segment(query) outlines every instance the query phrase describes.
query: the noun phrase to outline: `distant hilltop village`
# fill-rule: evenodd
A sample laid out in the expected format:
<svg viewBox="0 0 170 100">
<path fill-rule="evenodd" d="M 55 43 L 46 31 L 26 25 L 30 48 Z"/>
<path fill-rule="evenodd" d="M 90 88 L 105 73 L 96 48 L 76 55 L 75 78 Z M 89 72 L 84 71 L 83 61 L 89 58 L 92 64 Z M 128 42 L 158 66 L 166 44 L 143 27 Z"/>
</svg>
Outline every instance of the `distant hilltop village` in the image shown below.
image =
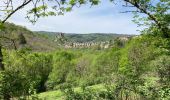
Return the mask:
<svg viewBox="0 0 170 100">
<path fill-rule="evenodd" d="M 113 41 L 109 40 L 109 41 L 93 42 L 94 41 L 84 42 L 74 42 L 70 41 L 65 37 L 65 33 L 57 33 L 56 37 L 55 35 L 55 40 L 53 40 L 59 44 L 57 45 L 59 45 L 67 49 L 68 48 L 88 48 L 97 47 L 102 49 L 106 49 L 112 47 Z M 120 36 L 122 37 L 118 37 L 118 39 L 124 42 L 128 41 L 131 37 L 132 39 L 132 36 L 122 36 L 124 37 Z"/>
<path fill-rule="evenodd" d="M 109 41 L 105 41 L 107 42 L 90 42 L 80 43 L 76 42 L 72 43 L 66 42 L 65 46 L 63 47 L 68 48 L 87 48 L 96 47 L 105 48 L 109 48 L 110 45 L 108 44 L 110 44 Z"/>
</svg>

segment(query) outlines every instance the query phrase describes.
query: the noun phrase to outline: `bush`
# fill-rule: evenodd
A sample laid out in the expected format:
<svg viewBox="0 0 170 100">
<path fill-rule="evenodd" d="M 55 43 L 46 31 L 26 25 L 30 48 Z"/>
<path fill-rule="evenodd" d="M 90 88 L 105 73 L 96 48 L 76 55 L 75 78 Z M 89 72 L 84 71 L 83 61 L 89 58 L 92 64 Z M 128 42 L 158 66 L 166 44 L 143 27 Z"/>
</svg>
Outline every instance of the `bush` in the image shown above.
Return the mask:
<svg viewBox="0 0 170 100">
<path fill-rule="evenodd" d="M 1 84 L 0 82 L 2 96 L 7 98 L 14 97 L 26 96 L 31 95 L 29 91 L 30 91 L 31 88 L 35 89 L 36 92 L 45 91 L 45 85 L 44 85 L 47 79 L 49 74 L 51 71 L 51 56 L 47 54 L 37 53 L 30 53 L 26 52 L 22 53 L 17 51 L 4 51 L 4 60 L 5 70 L 6 71 L 2 72 Z"/>
</svg>

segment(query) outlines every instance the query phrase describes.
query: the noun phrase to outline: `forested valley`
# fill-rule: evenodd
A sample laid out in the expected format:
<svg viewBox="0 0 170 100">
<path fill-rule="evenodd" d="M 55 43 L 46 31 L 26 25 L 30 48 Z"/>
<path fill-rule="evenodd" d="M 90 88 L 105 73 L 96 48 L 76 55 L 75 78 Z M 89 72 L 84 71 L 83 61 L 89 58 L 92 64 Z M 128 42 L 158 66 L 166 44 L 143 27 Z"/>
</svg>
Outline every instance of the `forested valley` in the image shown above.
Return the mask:
<svg viewBox="0 0 170 100">
<path fill-rule="evenodd" d="M 114 34 L 104 34 L 100 33 L 92 34 L 70 34 L 40 31 L 36 32 L 28 29 L 26 27 L 20 26 L 7 22 L 0 24 L 0 96 L 0 100 L 170 100 L 170 14 L 169 12 L 170 4 L 169 0 L 158 0 L 156 6 L 149 5 L 150 0 L 124 0 L 130 3 L 149 16 L 140 18 L 135 12 L 134 22 L 139 25 L 141 20 L 144 21 L 144 26 L 150 26 L 140 32 L 140 35 Z M 84 4 L 84 0 L 70 0 L 69 5 L 73 6 L 75 2 Z M 40 13 L 44 7 L 38 7 L 37 10 L 39 16 L 44 16 Z M 95 5 L 98 5 L 98 0 L 90 0 L 89 2 Z M 149 8 L 144 9 L 142 5 L 149 6 Z M 65 10 L 71 11 L 72 8 L 69 7 Z M 35 13 L 33 8 L 31 13 Z M 47 14 L 53 15 L 52 12 Z M 65 0 L 60 4 L 64 3 Z"/>
</svg>

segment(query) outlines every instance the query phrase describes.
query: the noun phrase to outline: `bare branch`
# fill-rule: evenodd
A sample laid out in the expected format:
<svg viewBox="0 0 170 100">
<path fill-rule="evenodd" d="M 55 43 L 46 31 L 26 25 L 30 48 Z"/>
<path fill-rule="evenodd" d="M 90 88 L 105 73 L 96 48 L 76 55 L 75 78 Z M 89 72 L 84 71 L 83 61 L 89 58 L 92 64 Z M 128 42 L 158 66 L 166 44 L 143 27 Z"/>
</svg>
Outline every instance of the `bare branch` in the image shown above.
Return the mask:
<svg viewBox="0 0 170 100">
<path fill-rule="evenodd" d="M 121 5 L 124 7 L 130 7 L 134 8 L 136 6 L 125 5 Z"/>
<path fill-rule="evenodd" d="M 139 13 L 143 13 L 140 11 L 124 11 L 119 13 L 134 13 L 138 12 Z"/>
<path fill-rule="evenodd" d="M 19 6 L 8 15 L 2 22 L 3 23 L 5 23 L 7 20 L 8 19 L 16 12 L 21 9 L 26 5 L 30 3 L 32 0 L 28 0 L 28 1 L 25 0 L 25 2 L 23 4 Z"/>
</svg>

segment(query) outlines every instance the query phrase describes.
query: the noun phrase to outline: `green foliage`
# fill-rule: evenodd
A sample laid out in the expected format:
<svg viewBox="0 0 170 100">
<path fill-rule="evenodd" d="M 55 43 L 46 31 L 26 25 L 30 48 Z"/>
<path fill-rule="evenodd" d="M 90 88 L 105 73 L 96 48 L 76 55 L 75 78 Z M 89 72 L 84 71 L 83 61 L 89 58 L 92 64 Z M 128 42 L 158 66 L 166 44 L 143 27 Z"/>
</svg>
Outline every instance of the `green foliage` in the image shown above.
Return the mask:
<svg viewBox="0 0 170 100">
<path fill-rule="evenodd" d="M 64 52 L 58 52 L 55 54 L 54 55 L 53 60 L 54 64 L 53 62 L 53 67 L 52 71 L 49 76 L 49 79 L 47 83 L 47 87 L 49 88 L 53 88 L 58 84 L 60 84 L 66 82 L 67 77 L 72 70 L 73 63 L 70 61 L 73 59 L 74 55 L 71 53 L 66 52 L 62 51 Z"/>
<path fill-rule="evenodd" d="M 87 78 L 88 75 L 93 76 L 91 75 L 92 67 L 91 69 L 93 58 L 95 56 L 93 56 L 88 53 L 86 53 L 82 55 L 82 50 L 80 53 L 80 51 L 76 53 L 68 51 L 60 51 L 55 53 L 53 59 L 53 69 L 49 76 L 49 78 L 47 82 L 47 87 L 50 89 L 58 89 L 60 86 L 65 85 L 72 83 L 73 85 L 77 86 L 85 84 L 95 84 L 95 82 L 90 83 L 92 82 L 90 80 L 96 81 L 92 79 L 94 79 L 94 77 L 90 78 Z M 89 56 L 91 57 L 89 60 Z"/>
<path fill-rule="evenodd" d="M 0 22 L 0 31 L 4 30 L 5 29 L 4 25 Z"/>
<path fill-rule="evenodd" d="M 155 67 L 156 70 L 160 78 L 160 83 L 161 83 L 168 86 L 169 84 L 170 86 L 170 73 L 169 75 L 170 71 L 170 56 L 164 55 L 162 55 L 153 61 L 151 66 Z"/>
<path fill-rule="evenodd" d="M 3 30 L 0 30 L 0 44 L 4 47 L 8 49 L 14 49 L 19 48 L 24 45 L 24 47 L 32 49 L 34 51 L 49 51 L 53 50 L 57 48 L 56 43 L 53 42 L 53 40 L 51 40 L 46 36 L 39 34 L 37 34 L 29 30 L 22 26 L 20 26 L 10 23 L 4 23 L 3 26 L 4 27 Z"/>
<path fill-rule="evenodd" d="M 54 52 L 34 52 L 25 48 L 21 49 L 18 51 L 8 50 L 4 50 L 3 54 L 4 58 L 5 71 L 1 72 L 0 79 L 0 92 L 1 90 L 0 98 L 13 98 L 15 97 L 20 98 L 29 96 L 31 98 L 35 92 L 39 93 L 40 92 L 51 90 L 55 90 L 63 88 L 64 99 L 69 99 L 69 98 L 82 100 L 85 99 L 130 99 L 134 98 L 150 100 L 151 99 L 169 99 L 169 62 L 169 53 L 170 55 L 169 46 L 169 39 L 150 34 L 148 35 L 144 35 L 133 38 L 121 47 L 115 43 L 113 48 L 107 50 L 79 49 L 58 50 Z M 105 90 L 98 91 L 91 89 L 85 87 L 87 87 L 98 84 L 106 84 L 108 85 Z M 78 87 L 81 86 L 83 91 L 78 92 L 73 89 L 74 87 Z"/>
<path fill-rule="evenodd" d="M 71 98 L 71 100 L 77 99 L 81 100 L 96 99 L 107 99 L 111 98 L 111 100 L 114 99 L 123 99 L 123 100 L 136 98 L 137 99 L 154 100 L 158 100 L 163 99 L 168 100 L 169 98 L 169 55 L 167 55 L 169 51 L 167 46 L 169 42 L 165 39 L 160 37 L 155 37 L 148 35 L 144 35 L 146 36 L 141 36 L 137 38 L 132 39 L 125 47 L 120 49 L 116 48 L 111 50 L 111 51 L 104 52 L 99 56 L 95 59 L 91 67 L 93 69 L 89 70 L 92 74 L 88 75 L 88 78 L 96 80 L 99 79 L 99 83 L 108 83 L 107 90 L 107 91 L 100 93 L 99 91 L 97 92 L 92 91 L 94 90 L 88 89 L 82 92 L 77 92 L 73 90 L 75 89 L 70 88 L 66 88 L 65 94 L 67 99 Z M 86 86 L 91 85 L 86 83 L 82 86 Z M 98 81 L 94 82 L 93 84 L 98 83 Z M 111 88 L 113 84 L 114 84 L 114 88 Z M 91 81 L 89 80 L 84 80 L 89 82 Z M 102 95 L 103 97 L 100 96 Z"/>
<path fill-rule="evenodd" d="M 76 99 L 82 100 L 91 99 L 111 99 L 130 99 L 134 98 L 150 100 L 151 99 L 169 99 L 169 62 L 169 40 L 161 37 L 155 37 L 151 35 L 144 35 L 130 40 L 125 46 L 120 48 L 115 46 L 111 49 L 97 51 L 99 50 L 59 50 L 54 52 L 48 53 L 40 53 L 34 52 L 27 50 L 22 49 L 19 51 L 4 51 L 4 57 L 5 71 L 1 75 L 1 81 L 0 85 L 1 97 L 7 96 L 8 97 L 15 97 L 26 96 L 34 94 L 34 92 L 40 92 L 50 90 L 54 90 L 62 88 L 65 96 L 64 98 L 73 100 Z M 107 86 L 105 90 L 97 91 L 92 89 L 86 88 L 92 85 L 99 84 L 104 84 L 107 83 Z M 78 92 L 72 88 L 82 86 L 82 91 Z M 13 88 L 8 89 L 11 85 Z"/>
<path fill-rule="evenodd" d="M 5 71 L 1 73 L 3 74 L 1 83 L 2 87 L 1 88 L 1 92 L 3 96 L 8 96 L 8 98 L 13 97 L 28 96 L 32 94 L 34 93 L 30 92 L 35 90 L 35 92 L 45 91 L 45 83 L 52 68 L 51 63 L 52 60 L 50 55 L 46 54 L 38 53 L 32 53 L 32 54 L 12 51 L 5 51 L 4 54 L 4 59 Z"/>
<path fill-rule="evenodd" d="M 21 34 L 23 33 L 19 34 L 18 39 L 19 37 L 19 44 L 26 44 L 27 43 L 25 38 L 23 34 Z"/>
</svg>

